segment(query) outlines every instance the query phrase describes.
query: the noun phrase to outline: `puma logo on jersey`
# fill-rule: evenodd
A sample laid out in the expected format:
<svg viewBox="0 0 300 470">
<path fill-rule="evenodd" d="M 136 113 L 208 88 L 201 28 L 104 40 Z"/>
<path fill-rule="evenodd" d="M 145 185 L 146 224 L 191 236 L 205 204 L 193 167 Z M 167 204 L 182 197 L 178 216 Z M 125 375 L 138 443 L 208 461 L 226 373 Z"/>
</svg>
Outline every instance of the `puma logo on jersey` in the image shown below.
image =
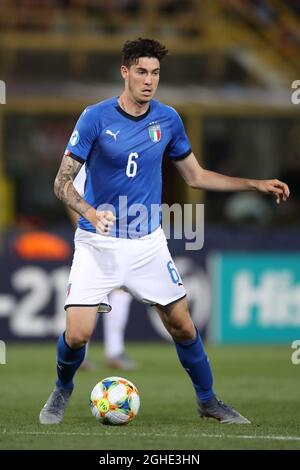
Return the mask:
<svg viewBox="0 0 300 470">
<path fill-rule="evenodd" d="M 119 130 L 115 133 L 114 134 L 111 130 L 107 129 L 106 131 L 106 135 L 107 134 L 113 137 L 115 141 L 117 140 L 117 136 L 120 131 Z"/>
</svg>

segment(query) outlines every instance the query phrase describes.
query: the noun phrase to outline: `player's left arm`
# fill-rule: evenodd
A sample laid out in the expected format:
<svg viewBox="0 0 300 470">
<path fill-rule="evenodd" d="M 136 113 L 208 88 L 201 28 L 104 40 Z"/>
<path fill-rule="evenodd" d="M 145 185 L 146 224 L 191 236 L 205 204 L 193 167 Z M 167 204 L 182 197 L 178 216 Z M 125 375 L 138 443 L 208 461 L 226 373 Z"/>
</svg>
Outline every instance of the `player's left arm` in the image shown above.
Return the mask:
<svg viewBox="0 0 300 470">
<path fill-rule="evenodd" d="M 288 185 L 276 179 L 261 180 L 231 177 L 222 174 L 207 170 L 201 167 L 193 153 L 192 152 L 189 156 L 177 162 L 175 159 L 173 161 L 181 175 L 188 185 L 196 189 L 212 190 L 217 191 L 258 191 L 262 193 L 273 195 L 275 198 L 278 205 L 281 200 L 286 201 L 290 194 Z"/>
</svg>

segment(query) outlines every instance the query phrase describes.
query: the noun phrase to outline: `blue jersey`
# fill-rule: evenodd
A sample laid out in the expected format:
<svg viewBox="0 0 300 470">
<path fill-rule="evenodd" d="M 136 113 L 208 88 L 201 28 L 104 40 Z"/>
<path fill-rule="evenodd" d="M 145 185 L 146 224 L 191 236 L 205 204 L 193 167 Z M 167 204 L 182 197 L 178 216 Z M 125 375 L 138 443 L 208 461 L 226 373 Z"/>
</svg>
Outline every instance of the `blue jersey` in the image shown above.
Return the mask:
<svg viewBox="0 0 300 470">
<path fill-rule="evenodd" d="M 128 114 L 120 108 L 117 96 L 86 108 L 80 117 L 76 125 L 65 152 L 86 165 L 86 178 L 84 190 L 84 199 L 97 210 L 112 210 L 116 216 L 115 229 L 111 231 L 110 235 L 126 238 L 131 237 L 135 234 L 143 236 L 155 230 L 161 224 L 162 160 L 165 154 L 173 160 L 178 161 L 188 156 L 191 152 L 191 146 L 180 117 L 174 109 L 152 99 L 149 108 L 143 115 L 136 117 Z M 95 232 L 95 228 L 82 216 L 79 220 L 79 227 L 88 231 Z"/>
</svg>

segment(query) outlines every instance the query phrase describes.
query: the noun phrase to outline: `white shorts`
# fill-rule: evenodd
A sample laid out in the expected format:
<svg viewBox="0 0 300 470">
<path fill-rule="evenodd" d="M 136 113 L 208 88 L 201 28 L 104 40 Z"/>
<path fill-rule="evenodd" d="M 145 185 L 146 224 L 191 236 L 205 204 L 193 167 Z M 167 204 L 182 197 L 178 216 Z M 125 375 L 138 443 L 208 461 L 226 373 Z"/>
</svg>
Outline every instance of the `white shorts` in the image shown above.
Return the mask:
<svg viewBox="0 0 300 470">
<path fill-rule="evenodd" d="M 161 226 L 155 232 L 138 239 L 129 239 L 108 237 L 86 231 L 78 228 L 75 234 L 75 251 L 69 279 L 68 294 L 64 308 L 71 306 L 96 306 L 102 303 L 108 303 L 107 297 L 110 292 L 117 288 L 124 288 L 140 301 L 151 304 L 167 305 L 185 296 L 186 292 L 168 249 L 166 239 Z"/>
</svg>

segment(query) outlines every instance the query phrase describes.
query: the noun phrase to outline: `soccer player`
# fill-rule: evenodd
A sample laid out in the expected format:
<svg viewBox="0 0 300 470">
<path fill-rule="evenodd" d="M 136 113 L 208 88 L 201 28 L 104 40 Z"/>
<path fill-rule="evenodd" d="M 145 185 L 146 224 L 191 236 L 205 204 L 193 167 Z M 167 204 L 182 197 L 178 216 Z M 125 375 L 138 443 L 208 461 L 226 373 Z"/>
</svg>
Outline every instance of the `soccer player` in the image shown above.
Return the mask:
<svg viewBox="0 0 300 470">
<path fill-rule="evenodd" d="M 40 413 L 40 423 L 45 424 L 56 424 L 62 421 L 65 408 L 73 390 L 73 378 L 85 355 L 85 346 L 93 331 L 99 305 L 107 302 L 107 296 L 114 288 L 125 287 L 142 301 L 155 305 L 165 327 L 173 338 L 180 362 L 188 373 L 194 387 L 200 416 L 216 419 L 223 423 L 246 424 L 250 421 L 217 398 L 213 389 L 212 371 L 199 334 L 190 316 L 185 289 L 167 247 L 166 239 L 160 225 L 159 209 L 162 188 L 161 165 L 164 154 L 171 159 L 187 184 L 198 189 L 225 191 L 257 191 L 275 196 L 277 203 L 289 197 L 289 187 L 278 179 L 258 180 L 229 177 L 209 171 L 201 167 L 193 153 L 181 119 L 174 109 L 153 99 L 159 80 L 161 60 L 168 54 L 166 48 L 155 40 L 139 38 L 125 43 L 122 52 L 121 74 L 124 81 L 124 90 L 120 95 L 88 107 L 80 116 L 66 149 L 55 182 L 55 192 L 58 198 L 81 215 L 75 237 L 75 252 L 69 280 L 69 291 L 65 306 L 67 314 L 65 332 L 58 338 L 57 353 L 57 380 L 55 388 Z M 87 166 L 84 198 L 74 188 L 73 182 L 83 163 Z"/>
</svg>

